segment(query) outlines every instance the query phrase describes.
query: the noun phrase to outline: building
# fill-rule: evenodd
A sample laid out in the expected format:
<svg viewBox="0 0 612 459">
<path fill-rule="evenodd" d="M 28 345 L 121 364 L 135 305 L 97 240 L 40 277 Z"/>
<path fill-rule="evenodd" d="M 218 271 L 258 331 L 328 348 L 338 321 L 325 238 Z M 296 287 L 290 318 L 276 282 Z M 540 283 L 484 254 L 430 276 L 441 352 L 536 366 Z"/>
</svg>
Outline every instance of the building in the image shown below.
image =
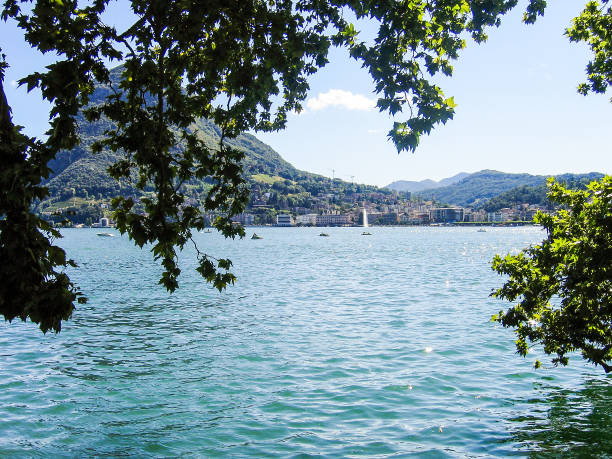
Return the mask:
<svg viewBox="0 0 612 459">
<path fill-rule="evenodd" d="M 485 211 L 484 210 L 480 210 L 476 211 L 472 210 L 473 211 L 465 212 L 464 215 L 464 221 L 469 222 L 483 222 L 487 221 L 487 215 Z"/>
<path fill-rule="evenodd" d="M 503 216 L 501 212 L 488 212 L 487 215 L 487 221 L 492 222 L 503 222 L 504 220 Z"/>
<path fill-rule="evenodd" d="M 379 212 L 369 211 L 368 209 L 367 214 L 368 224 L 371 225 L 379 224 L 380 222 L 379 220 L 382 218 L 383 214 Z M 362 225 L 363 223 L 363 212 L 360 216 L 359 220 L 359 224 Z"/>
<path fill-rule="evenodd" d="M 464 209 L 457 207 L 448 207 L 446 208 L 433 208 L 429 210 L 429 215 L 430 221 L 437 223 L 443 223 L 462 222 L 464 217 Z"/>
<path fill-rule="evenodd" d="M 296 224 L 306 225 L 310 225 L 315 226 L 317 222 L 317 214 L 311 213 L 312 214 L 298 215 L 295 220 Z"/>
<path fill-rule="evenodd" d="M 316 226 L 343 226 L 350 225 L 351 221 L 348 215 L 332 214 L 326 214 L 322 215 L 316 215 Z"/>
<path fill-rule="evenodd" d="M 293 220 L 291 215 L 289 214 L 278 214 L 276 217 L 276 226 L 293 226 Z"/>
<path fill-rule="evenodd" d="M 254 223 L 254 216 L 253 214 L 245 213 L 241 213 L 232 217 L 232 222 L 239 223 L 243 225 L 253 225 Z"/>
<path fill-rule="evenodd" d="M 379 224 L 386 225 L 397 225 L 399 222 L 399 216 L 397 213 L 393 212 L 387 212 L 389 213 L 384 213 L 378 220 Z"/>
</svg>

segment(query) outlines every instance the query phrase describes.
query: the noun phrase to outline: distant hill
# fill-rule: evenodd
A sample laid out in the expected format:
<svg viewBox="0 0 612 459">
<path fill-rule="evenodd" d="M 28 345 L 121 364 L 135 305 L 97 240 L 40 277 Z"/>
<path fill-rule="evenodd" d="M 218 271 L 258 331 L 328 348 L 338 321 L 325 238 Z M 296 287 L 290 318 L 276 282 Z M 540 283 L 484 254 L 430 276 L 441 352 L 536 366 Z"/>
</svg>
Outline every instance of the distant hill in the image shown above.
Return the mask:
<svg viewBox="0 0 612 459">
<path fill-rule="evenodd" d="M 531 192 L 533 188 L 539 188 L 541 194 L 545 183 L 548 176 L 525 174 L 513 174 L 490 170 L 484 170 L 469 175 L 456 183 L 449 186 L 428 190 L 417 193 L 421 198 L 432 199 L 438 202 L 451 205 L 481 207 L 489 200 L 504 193 L 519 187 L 528 187 L 527 191 Z M 603 174 L 594 172 L 587 174 L 563 174 L 555 177 L 559 180 L 564 182 L 591 181 L 601 178 Z"/>
<path fill-rule="evenodd" d="M 451 185 L 469 176 L 470 174 L 463 172 L 450 177 L 443 179 L 438 182 L 430 179 L 419 181 L 406 181 L 402 180 L 393 182 L 385 187 L 386 188 L 391 190 L 407 192 L 417 192 L 437 188 Z"/>
<path fill-rule="evenodd" d="M 481 206 L 486 212 L 494 212 L 504 208 L 511 207 L 518 204 L 531 204 L 543 206 L 551 205 L 547 198 L 547 188 L 545 183 L 537 186 L 524 185 L 514 188 L 490 199 Z M 565 184 L 568 188 L 577 189 L 585 189 L 588 184 L 593 181 L 601 178 L 604 174 L 593 173 L 588 174 L 565 174 L 556 178 Z"/>
</svg>

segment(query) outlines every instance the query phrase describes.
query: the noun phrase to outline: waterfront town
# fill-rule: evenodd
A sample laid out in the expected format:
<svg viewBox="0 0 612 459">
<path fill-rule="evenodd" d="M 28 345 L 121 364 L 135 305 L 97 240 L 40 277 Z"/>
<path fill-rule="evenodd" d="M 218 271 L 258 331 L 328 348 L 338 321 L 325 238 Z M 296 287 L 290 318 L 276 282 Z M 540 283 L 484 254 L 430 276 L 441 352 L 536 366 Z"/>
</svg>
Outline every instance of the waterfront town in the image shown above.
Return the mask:
<svg viewBox="0 0 612 459">
<path fill-rule="evenodd" d="M 348 195 L 340 202 L 333 193 L 321 193 L 310 198 L 307 206 L 299 206 L 289 207 L 286 201 L 270 203 L 270 192 L 253 196 L 246 212 L 234 216 L 233 220 L 245 226 L 260 225 L 283 226 L 364 226 L 364 212 L 369 225 L 426 225 L 483 223 L 490 224 L 530 223 L 537 211 L 547 212 L 551 210 L 543 206 L 522 203 L 488 212 L 481 206 L 467 207 L 442 205 L 431 200 L 426 200 L 406 194 L 370 192 L 366 194 L 353 193 Z M 217 215 L 210 214 L 206 216 L 211 223 Z"/>
<path fill-rule="evenodd" d="M 387 226 L 402 225 L 426 225 L 476 223 L 498 224 L 525 223 L 530 223 L 537 211 L 547 212 L 544 207 L 524 204 L 510 208 L 504 208 L 494 212 L 487 212 L 470 208 L 456 207 L 437 207 L 430 201 L 420 203 L 409 203 L 404 205 L 386 206 L 365 205 L 364 207 L 352 209 L 348 212 L 332 211 L 328 213 L 300 213 L 283 212 L 276 215 L 275 226 L 364 226 L 364 208 L 368 225 L 383 225 Z M 255 225 L 255 214 L 245 212 L 234 217 L 234 221 L 246 226 Z"/>
<path fill-rule="evenodd" d="M 232 220 L 236 223 L 246 226 L 279 226 L 283 227 L 300 226 L 364 226 L 364 212 L 369 226 L 471 224 L 529 224 L 537 211 L 550 212 L 550 208 L 524 203 L 488 212 L 480 206 L 470 207 L 444 206 L 433 201 L 407 197 L 397 193 L 370 193 L 363 195 L 356 193 L 351 202 L 344 201 L 338 202 L 333 194 L 327 193 L 311 198 L 307 206 L 297 206 L 289 207 L 287 199 L 272 202 L 270 192 L 251 200 L 245 212 L 234 216 Z M 110 205 L 106 203 L 74 203 L 65 207 L 55 207 L 52 212 L 41 212 L 42 217 L 59 226 L 90 227 L 106 227 L 114 225 Z M 206 225 L 211 226 L 218 214 L 206 213 Z M 184 204 L 197 206 L 199 201 L 190 197 Z"/>
<path fill-rule="evenodd" d="M 244 212 L 236 215 L 232 219 L 235 223 L 247 226 L 280 226 L 284 227 L 299 226 L 364 226 L 364 213 L 367 217 L 367 223 L 372 226 L 421 225 L 461 225 L 476 224 L 499 225 L 530 224 L 537 211 L 549 212 L 553 210 L 546 201 L 545 205 L 522 202 L 518 199 L 493 202 L 486 199 L 472 199 L 472 204 L 464 206 L 448 204 L 406 192 L 398 192 L 387 189 L 361 190 L 340 187 L 336 181 L 336 187 L 318 193 L 304 192 L 297 193 L 276 186 L 265 188 L 258 184 L 251 187 L 250 200 Z M 89 227 L 100 227 L 113 226 L 111 205 L 109 198 L 80 193 L 72 188 L 46 202 L 46 207 L 38 209 L 42 217 L 58 226 Z M 220 214 L 204 210 L 203 204 L 204 193 L 193 192 L 185 198 L 183 205 L 199 208 L 204 214 L 206 226 L 211 226 Z M 130 195 L 134 202 L 134 211 L 146 216 L 142 200 L 143 196 Z"/>
<path fill-rule="evenodd" d="M 317 209 L 298 207 L 278 211 L 270 206 L 249 206 L 249 211 L 234 216 L 232 220 L 236 223 L 246 226 L 277 226 L 281 227 L 304 226 L 335 227 L 342 226 L 364 226 L 364 213 L 367 219 L 367 225 L 375 226 L 422 225 L 451 225 L 474 224 L 502 225 L 525 224 L 531 223 L 537 211 L 550 212 L 550 209 L 538 205 L 521 204 L 491 212 L 476 208 L 452 206 L 442 208 L 431 201 L 416 201 L 409 200 L 391 204 L 378 204 L 366 201 L 345 211 L 338 210 L 330 206 L 326 209 Z M 88 225 L 81 223 L 73 226 L 109 227 L 115 224 L 111 218 L 106 216 Z M 211 225 L 218 214 L 206 213 L 207 225 Z"/>
</svg>

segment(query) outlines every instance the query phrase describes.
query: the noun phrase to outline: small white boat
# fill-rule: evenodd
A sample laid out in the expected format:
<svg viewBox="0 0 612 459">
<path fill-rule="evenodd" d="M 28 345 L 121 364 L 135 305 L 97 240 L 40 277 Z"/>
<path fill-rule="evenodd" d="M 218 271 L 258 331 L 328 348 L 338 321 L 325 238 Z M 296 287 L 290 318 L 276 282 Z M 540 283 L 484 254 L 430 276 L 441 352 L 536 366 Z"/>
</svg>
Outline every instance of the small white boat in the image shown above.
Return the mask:
<svg viewBox="0 0 612 459">
<path fill-rule="evenodd" d="M 476 231 L 478 232 L 485 232 L 487 231 L 483 228 L 481 228 Z"/>
<path fill-rule="evenodd" d="M 264 238 L 260 236 L 255 233 L 254 233 L 251 238 L 252 239 L 262 239 Z"/>
<path fill-rule="evenodd" d="M 104 237 L 114 237 L 115 235 L 111 233 L 97 233 L 97 236 Z"/>
<path fill-rule="evenodd" d="M 360 234 L 362 235 L 373 235 L 369 232 L 365 231 Z"/>
</svg>

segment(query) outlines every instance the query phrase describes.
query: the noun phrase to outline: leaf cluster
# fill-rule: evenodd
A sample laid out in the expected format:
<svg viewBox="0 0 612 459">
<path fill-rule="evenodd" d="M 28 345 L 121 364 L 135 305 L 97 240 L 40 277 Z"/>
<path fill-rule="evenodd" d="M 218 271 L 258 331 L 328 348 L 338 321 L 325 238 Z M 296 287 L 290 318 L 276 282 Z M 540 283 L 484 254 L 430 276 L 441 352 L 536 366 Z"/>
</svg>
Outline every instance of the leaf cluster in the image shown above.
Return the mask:
<svg viewBox="0 0 612 459">
<path fill-rule="evenodd" d="M 541 344 L 545 353 L 554 356 L 552 360 L 555 365 L 568 363 L 568 354 L 578 350 L 586 360 L 603 367 L 607 373 L 612 369 L 612 266 L 609 262 L 612 258 L 612 177 L 606 176 L 600 180 L 592 182 L 585 190 L 571 190 L 551 179 L 548 184 L 548 200 L 563 207 L 556 215 L 537 214 L 534 220 L 546 229 L 548 236 L 542 243 L 528 248 L 516 255 L 496 256 L 491 267 L 498 273 L 509 277 L 505 284 L 494 292 L 493 296 L 517 303 L 506 311 L 502 311 L 492 319 L 507 327 L 514 327 L 517 335 L 517 351 L 524 357 L 528 352 L 530 345 Z"/>
<path fill-rule="evenodd" d="M 578 92 L 585 95 L 591 92 L 604 93 L 612 83 L 612 3 L 608 0 L 600 1 L 589 1 L 580 15 L 572 21 L 572 26 L 565 31 L 571 42 L 585 42 L 591 49 L 593 57 L 586 66 L 587 76 L 587 82 L 579 85 Z"/>
<path fill-rule="evenodd" d="M 41 185 L 42 178 L 49 175 L 47 164 L 53 152 L 44 144 L 21 133 L 22 128 L 13 124 L 10 110 L 3 88 L 4 72 L 6 65 L 3 59 L 0 63 L 0 156 L 2 163 L 0 174 L 0 258 L 4 261 L 0 266 L 0 313 L 9 321 L 18 318 L 39 324 L 41 330 L 45 332 L 51 329 L 57 332 L 61 329 L 61 321 L 69 318 L 75 307 L 74 302 L 84 303 L 86 299 L 65 273 L 65 268 L 77 265 L 66 257 L 65 251 L 53 243 L 61 235 L 46 222 L 31 212 L 33 203 L 44 198 L 49 191 Z"/>
</svg>

